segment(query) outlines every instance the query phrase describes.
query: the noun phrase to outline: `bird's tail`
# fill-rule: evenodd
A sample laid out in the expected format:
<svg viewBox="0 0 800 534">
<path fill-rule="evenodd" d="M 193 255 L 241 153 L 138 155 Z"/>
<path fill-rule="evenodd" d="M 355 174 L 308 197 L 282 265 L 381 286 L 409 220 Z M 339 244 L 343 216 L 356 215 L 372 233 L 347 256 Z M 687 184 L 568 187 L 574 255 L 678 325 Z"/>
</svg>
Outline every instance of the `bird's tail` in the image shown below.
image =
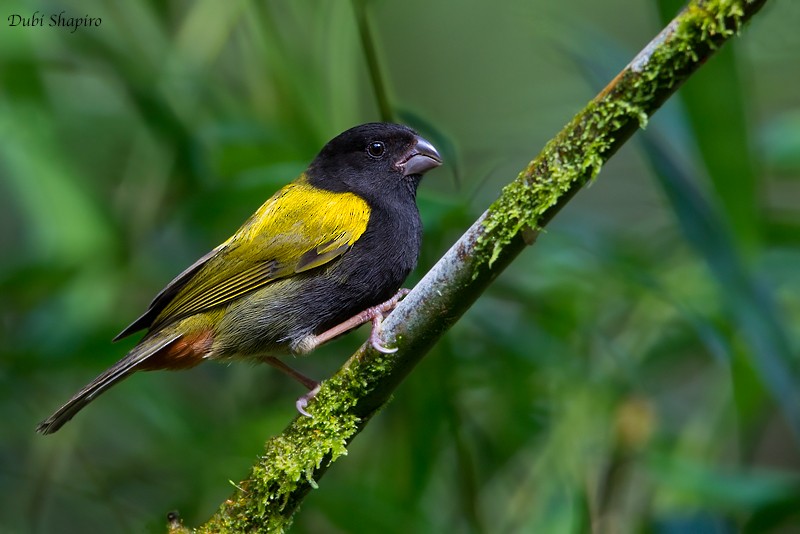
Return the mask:
<svg viewBox="0 0 800 534">
<path fill-rule="evenodd" d="M 125 357 L 100 375 L 78 392 L 52 415 L 37 426 L 36 431 L 45 434 L 54 433 L 73 417 L 79 411 L 104 392 L 134 372 L 146 360 L 173 343 L 181 337 L 178 333 L 169 336 L 159 337 L 154 337 L 148 340 L 144 340 L 130 351 Z"/>
</svg>

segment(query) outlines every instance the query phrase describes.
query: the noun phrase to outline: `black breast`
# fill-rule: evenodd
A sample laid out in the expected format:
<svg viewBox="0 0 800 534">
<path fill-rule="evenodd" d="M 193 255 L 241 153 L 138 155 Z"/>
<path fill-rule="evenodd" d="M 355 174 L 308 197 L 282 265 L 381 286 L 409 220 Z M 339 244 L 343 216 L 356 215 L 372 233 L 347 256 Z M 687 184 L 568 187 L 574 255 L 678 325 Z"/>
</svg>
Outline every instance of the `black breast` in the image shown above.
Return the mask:
<svg viewBox="0 0 800 534">
<path fill-rule="evenodd" d="M 313 334 L 318 334 L 364 310 L 387 300 L 395 294 L 416 265 L 420 253 L 422 226 L 414 198 L 410 197 L 403 202 L 371 204 L 370 219 L 366 230 L 349 251 L 331 266 L 324 277 L 327 281 L 325 311 L 320 310 L 321 321 L 314 330 Z"/>
</svg>

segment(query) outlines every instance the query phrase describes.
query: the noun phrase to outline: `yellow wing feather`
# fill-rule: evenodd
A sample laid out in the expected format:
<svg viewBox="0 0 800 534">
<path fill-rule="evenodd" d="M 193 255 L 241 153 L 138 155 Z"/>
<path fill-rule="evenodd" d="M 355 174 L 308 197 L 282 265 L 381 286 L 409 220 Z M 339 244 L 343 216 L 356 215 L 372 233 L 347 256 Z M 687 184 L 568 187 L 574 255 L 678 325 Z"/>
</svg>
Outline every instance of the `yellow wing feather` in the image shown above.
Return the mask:
<svg viewBox="0 0 800 534">
<path fill-rule="evenodd" d="M 279 191 L 259 208 L 234 235 L 216 249 L 216 253 L 186 281 L 182 280 L 183 286 L 155 319 L 153 326 L 184 316 L 198 313 L 231 301 L 272 281 L 324 265 L 345 253 L 365 231 L 369 220 L 370 208 L 363 199 L 352 193 L 337 193 L 323 190 L 310 186 L 304 176 Z"/>
</svg>

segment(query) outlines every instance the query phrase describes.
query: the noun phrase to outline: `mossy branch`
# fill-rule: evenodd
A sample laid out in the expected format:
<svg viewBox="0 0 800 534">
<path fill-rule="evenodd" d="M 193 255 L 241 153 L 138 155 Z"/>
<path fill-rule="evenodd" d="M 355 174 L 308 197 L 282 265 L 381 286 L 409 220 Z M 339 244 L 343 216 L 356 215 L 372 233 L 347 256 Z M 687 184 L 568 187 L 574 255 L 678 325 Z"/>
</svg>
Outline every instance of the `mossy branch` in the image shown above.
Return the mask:
<svg viewBox="0 0 800 534">
<path fill-rule="evenodd" d="M 481 216 L 383 323 L 384 342 L 400 347 L 396 354 L 384 355 L 363 346 L 322 388 L 308 409 L 315 417 L 297 417 L 281 434 L 267 441 L 265 450 L 246 479 L 206 524 L 196 530 L 200 532 L 280 532 L 290 524 L 294 511 L 334 461 L 347 453 L 347 445 L 388 399 L 399 383 L 505 268 L 582 186 L 595 177 L 603 165 L 636 130 L 645 126 L 648 119 L 685 80 L 764 5 L 767 0 L 694 0 L 598 95 L 584 108 L 504 190 L 498 200 Z M 187 530 L 174 520 L 169 529 L 174 532 Z"/>
</svg>

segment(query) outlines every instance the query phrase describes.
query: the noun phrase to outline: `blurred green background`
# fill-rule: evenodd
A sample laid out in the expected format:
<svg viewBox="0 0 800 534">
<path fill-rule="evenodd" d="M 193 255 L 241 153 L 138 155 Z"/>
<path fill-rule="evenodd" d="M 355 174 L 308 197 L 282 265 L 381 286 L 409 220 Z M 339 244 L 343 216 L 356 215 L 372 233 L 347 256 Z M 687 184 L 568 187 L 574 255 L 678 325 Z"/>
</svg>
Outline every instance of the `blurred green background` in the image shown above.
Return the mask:
<svg viewBox="0 0 800 534">
<path fill-rule="evenodd" d="M 798 400 L 800 339 L 800 2 L 772 0 L 735 42 L 706 64 L 559 216 L 422 363 L 304 503 L 293 532 L 800 532 L 800 404 Z M 109 343 L 174 275 L 227 236 L 276 189 L 299 173 L 327 139 L 355 124 L 379 119 L 351 2 L 340 0 L 248 1 L 69 0 L 59 3 L 12 0 L 2 4 L 0 39 L 0 532 L 162 532 L 167 511 L 178 509 L 189 526 L 201 523 L 228 496 L 262 447 L 292 419 L 299 387 L 267 367 L 205 365 L 183 373 L 140 373 L 110 391 L 54 436 L 38 436 L 33 428 L 79 388 L 125 353 L 136 340 Z M 418 198 L 427 232 L 416 281 L 533 156 L 681 7 L 675 1 L 569 0 L 507 1 L 378 0 L 367 3 L 379 61 L 395 111 L 443 149 L 448 164 L 425 177 Z M 296 364 L 320 379 L 332 373 L 367 335 L 362 329 Z M 8 27 L 8 15 L 38 12 L 102 18 L 98 28 Z"/>
</svg>

